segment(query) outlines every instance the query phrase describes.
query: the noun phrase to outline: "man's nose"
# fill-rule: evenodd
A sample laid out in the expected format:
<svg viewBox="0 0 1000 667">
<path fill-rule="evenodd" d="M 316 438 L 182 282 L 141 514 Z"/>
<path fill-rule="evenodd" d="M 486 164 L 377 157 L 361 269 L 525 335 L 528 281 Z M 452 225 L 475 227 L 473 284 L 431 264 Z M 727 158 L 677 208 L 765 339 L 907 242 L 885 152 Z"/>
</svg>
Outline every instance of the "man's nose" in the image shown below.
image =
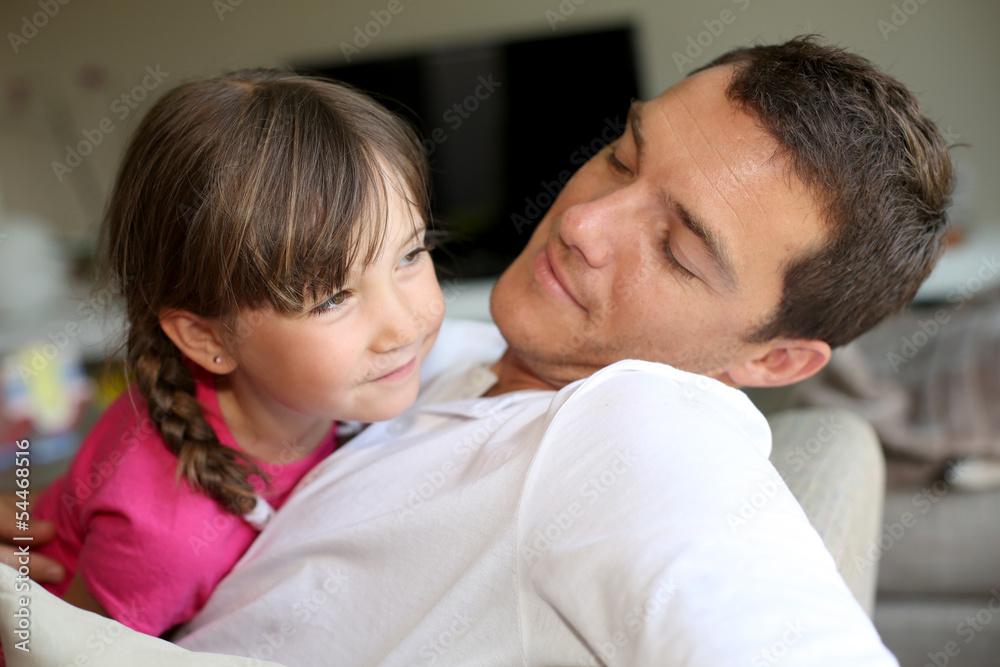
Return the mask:
<svg viewBox="0 0 1000 667">
<path fill-rule="evenodd" d="M 635 213 L 629 211 L 629 194 L 622 188 L 609 193 L 603 194 L 588 201 L 575 204 L 563 211 L 560 222 L 559 234 L 566 245 L 577 251 L 591 268 L 600 268 L 612 261 L 621 243 L 627 242 L 627 222 Z"/>
</svg>

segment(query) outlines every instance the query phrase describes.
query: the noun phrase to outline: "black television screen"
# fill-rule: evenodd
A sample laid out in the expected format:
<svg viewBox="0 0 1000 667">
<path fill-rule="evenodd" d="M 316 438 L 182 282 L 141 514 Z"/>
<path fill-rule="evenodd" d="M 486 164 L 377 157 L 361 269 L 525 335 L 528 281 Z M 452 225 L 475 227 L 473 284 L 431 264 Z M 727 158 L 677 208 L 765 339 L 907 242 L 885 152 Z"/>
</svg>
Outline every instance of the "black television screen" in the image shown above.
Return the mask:
<svg viewBox="0 0 1000 667">
<path fill-rule="evenodd" d="M 388 107 L 408 117 L 420 132 L 431 159 L 434 218 L 451 237 L 447 253 L 435 255 L 442 275 L 466 278 L 498 275 L 522 249 L 527 238 L 569 176 L 591 156 L 622 132 L 628 105 L 639 94 L 631 28 L 623 27 L 582 34 L 494 42 L 461 48 L 436 49 L 353 64 L 312 64 L 298 69 L 347 82 L 373 94 Z"/>
</svg>

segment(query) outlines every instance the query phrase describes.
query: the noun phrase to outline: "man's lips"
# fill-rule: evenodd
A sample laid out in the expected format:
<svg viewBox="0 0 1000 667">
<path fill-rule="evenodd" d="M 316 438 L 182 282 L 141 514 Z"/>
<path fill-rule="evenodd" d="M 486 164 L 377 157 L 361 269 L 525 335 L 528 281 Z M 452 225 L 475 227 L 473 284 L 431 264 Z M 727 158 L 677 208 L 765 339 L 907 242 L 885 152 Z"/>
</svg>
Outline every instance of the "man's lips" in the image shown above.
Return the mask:
<svg viewBox="0 0 1000 667">
<path fill-rule="evenodd" d="M 586 310 L 568 289 L 566 280 L 561 277 L 561 267 L 553 261 L 547 244 L 536 254 L 533 265 L 534 274 L 539 283 L 545 291 L 558 298 L 569 302 L 582 309 Z"/>
</svg>

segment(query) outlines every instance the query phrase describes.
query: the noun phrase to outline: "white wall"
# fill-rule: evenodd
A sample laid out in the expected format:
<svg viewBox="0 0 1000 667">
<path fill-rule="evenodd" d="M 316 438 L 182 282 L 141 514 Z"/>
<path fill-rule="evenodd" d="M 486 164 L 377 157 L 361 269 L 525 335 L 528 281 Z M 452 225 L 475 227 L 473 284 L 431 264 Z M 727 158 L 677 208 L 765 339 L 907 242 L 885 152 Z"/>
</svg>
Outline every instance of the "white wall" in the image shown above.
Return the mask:
<svg viewBox="0 0 1000 667">
<path fill-rule="evenodd" d="M 122 145 L 151 99 L 182 80 L 239 67 L 337 58 L 358 27 L 373 19 L 370 12 L 386 9 L 391 0 L 344 2 L 249 0 L 199 0 L 152 2 L 108 0 L 5 0 L 0 6 L 0 84 L 0 198 L 7 212 L 30 212 L 50 222 L 75 244 L 92 239 Z M 971 144 L 955 151 L 962 177 L 957 215 L 962 223 L 1000 222 L 1000 131 L 996 128 L 1000 106 L 1000 4 L 993 0 L 712 0 L 705 2 L 638 0 L 574 0 L 475 2 L 468 0 L 398 0 L 402 9 L 356 59 L 442 44 L 468 44 L 484 38 L 567 33 L 626 20 L 638 27 L 643 94 L 650 97 L 682 77 L 674 59 L 710 26 L 720 35 L 704 32 L 699 39 L 708 46 L 692 59 L 697 66 L 735 45 L 782 40 L 803 32 L 818 32 L 874 60 L 918 92 L 930 116 L 955 140 Z M 58 180 L 51 162 L 66 160 L 65 145 L 84 140 L 84 130 L 103 139 L 78 167 Z M 142 82 L 148 66 L 170 75 L 133 111 L 114 100 Z M 59 11 L 52 17 L 14 51 L 11 40 L 45 4 Z M 80 85 L 81 70 L 88 67 L 107 78 L 91 90 Z M 551 25 L 546 11 L 559 13 L 561 1 L 565 20 Z M 558 78 L 560 62 L 544 64 Z M 714 22 L 725 9 L 728 23 Z"/>
</svg>

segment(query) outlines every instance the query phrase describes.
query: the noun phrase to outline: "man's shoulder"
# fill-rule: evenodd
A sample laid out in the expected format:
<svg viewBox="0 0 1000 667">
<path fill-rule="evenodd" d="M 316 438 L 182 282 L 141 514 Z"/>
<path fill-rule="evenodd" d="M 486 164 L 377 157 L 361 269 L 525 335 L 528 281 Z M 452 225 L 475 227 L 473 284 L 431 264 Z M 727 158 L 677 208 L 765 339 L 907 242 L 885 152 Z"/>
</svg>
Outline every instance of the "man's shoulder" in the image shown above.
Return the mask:
<svg viewBox="0 0 1000 667">
<path fill-rule="evenodd" d="M 721 401 L 733 403 L 742 403 L 745 397 L 742 392 L 710 377 L 682 370 L 666 364 L 634 359 L 625 359 L 604 367 L 588 376 L 566 387 L 592 391 L 597 387 L 610 386 L 632 393 L 638 393 L 652 389 L 662 391 L 681 391 L 687 395 L 693 396 L 697 392 Z"/>
<path fill-rule="evenodd" d="M 770 436 L 766 420 L 744 393 L 709 377 L 684 371 L 665 364 L 636 360 L 623 360 L 608 366 L 561 390 L 553 402 L 553 410 L 562 410 L 565 406 L 581 418 L 598 425 L 612 420 L 619 428 L 623 425 L 639 429 L 670 423 L 675 427 L 681 424 L 699 427 L 722 423 L 743 432 L 753 440 L 765 439 L 769 446 Z"/>
</svg>

